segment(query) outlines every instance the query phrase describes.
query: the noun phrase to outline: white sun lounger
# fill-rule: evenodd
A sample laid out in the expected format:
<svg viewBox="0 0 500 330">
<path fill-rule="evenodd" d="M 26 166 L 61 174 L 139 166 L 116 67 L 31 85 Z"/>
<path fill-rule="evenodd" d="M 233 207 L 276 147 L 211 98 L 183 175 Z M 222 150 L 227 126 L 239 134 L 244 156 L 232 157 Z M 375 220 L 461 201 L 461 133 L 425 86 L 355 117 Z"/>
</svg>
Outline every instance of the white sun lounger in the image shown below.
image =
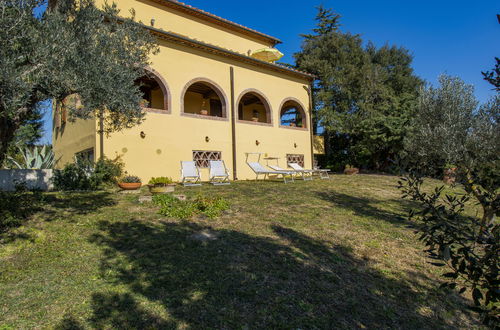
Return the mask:
<svg viewBox="0 0 500 330">
<path fill-rule="evenodd" d="M 201 178 L 199 169 L 194 161 L 181 161 L 181 183 L 185 186 L 201 186 Z"/>
<path fill-rule="evenodd" d="M 260 163 L 256 162 L 249 162 L 247 163 L 254 172 L 256 175 L 256 180 L 258 180 L 259 175 L 264 175 L 264 179 L 268 178 L 271 176 L 277 176 L 277 177 L 281 176 L 283 179 L 284 183 L 287 183 L 287 177 L 289 177 L 293 183 L 294 180 L 293 175 L 294 173 L 291 171 L 272 171 L 265 168 Z"/>
<path fill-rule="evenodd" d="M 216 160 L 218 161 L 209 161 L 210 184 L 211 183 L 215 185 L 228 185 L 230 184 L 229 179 L 229 172 L 225 165 L 224 161 L 220 160 Z"/>
<path fill-rule="evenodd" d="M 297 163 L 289 163 L 288 165 L 296 171 L 301 171 L 305 173 L 311 173 L 311 175 L 316 173 L 317 174 L 319 175 L 321 179 L 330 179 L 328 172 L 331 170 L 327 169 L 317 169 L 309 170 L 305 169 Z"/>
<path fill-rule="evenodd" d="M 312 173 L 311 173 L 304 171 L 298 171 L 294 170 L 289 172 L 293 172 L 293 173 L 301 176 L 304 181 L 311 180 L 313 180 Z M 289 170 L 284 169 L 276 165 L 267 165 L 271 168 L 276 171 L 289 171 Z"/>
</svg>

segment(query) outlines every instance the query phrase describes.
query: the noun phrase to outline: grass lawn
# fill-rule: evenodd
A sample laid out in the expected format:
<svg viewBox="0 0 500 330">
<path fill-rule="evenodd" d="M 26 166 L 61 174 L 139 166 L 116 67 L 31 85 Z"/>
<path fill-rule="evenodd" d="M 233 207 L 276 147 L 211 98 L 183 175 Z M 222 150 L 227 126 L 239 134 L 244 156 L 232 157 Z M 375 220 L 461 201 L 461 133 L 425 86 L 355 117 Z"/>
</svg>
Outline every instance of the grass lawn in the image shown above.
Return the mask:
<svg viewBox="0 0 500 330">
<path fill-rule="evenodd" d="M 308 329 L 313 328 L 392 328 L 413 329 L 472 328 L 480 326 L 466 308 L 468 302 L 454 294 L 437 289 L 441 269 L 430 265 L 404 216 L 409 203 L 401 200 L 396 186 L 397 178 L 392 176 L 364 175 L 353 176 L 335 175 L 332 179 L 290 184 L 263 182 L 238 182 L 228 186 L 178 187 L 175 192 L 194 197 L 197 193 L 228 198 L 232 208 L 216 220 L 199 217 L 188 220 L 170 219 L 160 215 L 152 204 L 139 204 L 137 195 L 127 195 L 114 192 L 78 193 L 52 193 L 44 195 L 43 208 L 33 215 L 33 219 L 2 238 L 0 245 L 0 329 L 43 328 L 71 329 L 86 328 L 212 328 L 240 329 L 269 328 Z M 210 233 L 212 240 L 200 241 L 194 238 L 201 232 Z"/>
</svg>

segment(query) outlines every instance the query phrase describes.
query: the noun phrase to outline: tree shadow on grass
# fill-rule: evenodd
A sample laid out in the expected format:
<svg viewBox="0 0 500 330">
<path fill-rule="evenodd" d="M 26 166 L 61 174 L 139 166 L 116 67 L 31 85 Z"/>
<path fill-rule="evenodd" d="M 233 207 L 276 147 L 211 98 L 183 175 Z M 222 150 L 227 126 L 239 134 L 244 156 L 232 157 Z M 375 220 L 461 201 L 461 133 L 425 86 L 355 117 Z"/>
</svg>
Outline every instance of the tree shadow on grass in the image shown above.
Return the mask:
<svg viewBox="0 0 500 330">
<path fill-rule="evenodd" d="M 372 198 L 358 197 L 333 191 L 327 191 L 325 192 L 317 192 L 317 195 L 322 199 L 331 203 L 336 207 L 352 211 L 356 215 L 380 221 L 381 220 L 394 224 L 412 226 L 414 225 L 406 219 L 406 213 L 411 207 L 415 207 L 414 203 L 410 201 L 402 199 L 379 200 Z M 398 204 L 402 207 L 402 211 L 397 211 L 387 210 L 387 204 Z M 385 208 L 382 206 L 386 205 Z"/>
<path fill-rule="evenodd" d="M 92 242 L 102 246 L 105 252 L 101 266 L 101 276 L 107 281 L 121 287 L 125 286 L 128 292 L 95 292 L 92 298 L 93 316 L 86 321 L 94 328 L 168 328 L 177 326 L 199 328 L 355 328 L 363 327 L 380 328 L 450 328 L 454 327 L 439 317 L 447 312 L 438 299 L 432 299 L 425 293 L 415 290 L 402 280 L 390 279 L 368 266 L 364 261 L 354 257 L 349 249 L 342 246 L 330 246 L 291 229 L 278 226 L 271 227 L 278 238 L 258 237 L 231 230 L 218 230 L 192 223 L 172 223 L 150 224 L 138 221 L 113 223 L 105 221 L 100 224 L 101 233 L 92 237 Z M 212 236 L 206 241 L 193 240 L 193 234 L 208 230 Z M 431 309 L 427 314 L 420 313 L 420 308 Z"/>
<path fill-rule="evenodd" d="M 11 229 L 24 225 L 34 218 L 40 221 L 51 221 L 62 218 L 66 221 L 72 221 L 73 217 L 77 215 L 86 215 L 97 211 L 102 208 L 115 205 L 116 201 L 110 192 L 102 191 L 100 192 L 70 193 L 44 193 L 38 192 L 4 193 L 0 194 L 3 199 L 0 205 L 4 208 L 0 212 L 0 244 L 6 244 L 20 239 L 27 240 L 33 240 L 32 236 L 25 232 L 16 232 Z"/>
<path fill-rule="evenodd" d="M 102 208 L 116 205 L 116 201 L 111 192 L 103 191 L 96 192 L 66 193 L 53 194 L 47 195 L 44 199 L 47 204 L 54 210 L 51 214 L 55 214 L 58 211 L 63 211 L 67 214 L 72 215 L 86 215 L 97 211 Z"/>
</svg>

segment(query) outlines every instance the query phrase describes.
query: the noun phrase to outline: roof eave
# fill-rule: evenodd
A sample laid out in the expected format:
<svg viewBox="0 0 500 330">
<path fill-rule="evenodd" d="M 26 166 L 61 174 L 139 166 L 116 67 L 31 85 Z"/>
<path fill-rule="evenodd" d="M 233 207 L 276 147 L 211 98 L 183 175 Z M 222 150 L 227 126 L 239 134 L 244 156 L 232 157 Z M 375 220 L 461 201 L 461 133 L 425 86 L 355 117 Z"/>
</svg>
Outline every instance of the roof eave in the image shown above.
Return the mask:
<svg viewBox="0 0 500 330">
<path fill-rule="evenodd" d="M 310 81 L 314 81 L 315 76 L 311 74 L 286 67 L 272 63 L 266 62 L 217 46 L 209 44 L 196 40 L 171 32 L 166 31 L 138 23 L 162 39 L 182 44 L 207 51 L 212 53 L 216 53 L 219 55 L 231 58 L 247 63 L 272 70 L 273 71 L 282 73 L 301 78 Z"/>
</svg>

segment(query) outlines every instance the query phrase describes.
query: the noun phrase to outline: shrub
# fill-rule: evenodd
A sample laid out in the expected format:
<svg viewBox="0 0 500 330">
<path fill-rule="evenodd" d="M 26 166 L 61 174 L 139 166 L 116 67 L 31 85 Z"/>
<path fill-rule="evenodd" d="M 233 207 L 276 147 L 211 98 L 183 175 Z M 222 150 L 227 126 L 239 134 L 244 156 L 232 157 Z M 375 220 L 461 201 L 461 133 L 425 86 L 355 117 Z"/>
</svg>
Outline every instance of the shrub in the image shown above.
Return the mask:
<svg viewBox="0 0 500 330">
<path fill-rule="evenodd" d="M 168 177 L 154 177 L 149 180 L 148 184 L 153 185 L 163 186 L 164 185 L 172 184 L 173 182 L 172 178 Z"/>
<path fill-rule="evenodd" d="M 95 164 L 94 171 L 94 175 L 98 177 L 98 180 L 105 184 L 114 184 L 118 181 L 116 180 L 123 175 L 123 169 L 124 165 L 121 159 L 119 158 L 112 160 L 105 158 L 98 160 Z"/>
<path fill-rule="evenodd" d="M 54 171 L 54 176 L 53 180 L 55 189 L 60 190 L 66 191 L 77 190 L 97 190 L 99 187 L 99 178 L 93 175 L 93 169 L 91 163 L 80 160 L 73 163 L 67 164 L 62 170 L 58 170 Z"/>
<path fill-rule="evenodd" d="M 88 161 L 88 160 L 76 157 L 74 163 L 67 164 L 62 170 L 56 170 L 54 173 L 54 185 L 57 190 L 69 191 L 74 190 L 97 190 L 101 188 L 106 184 L 111 184 L 116 182 L 118 177 L 122 175 L 123 163 L 118 159 L 113 160 L 105 159 L 101 159 L 95 163 Z"/>
<path fill-rule="evenodd" d="M 224 199 L 220 197 L 213 198 L 201 196 L 201 195 L 190 201 L 182 201 L 171 195 L 164 194 L 160 195 L 153 196 L 153 202 L 161 207 L 159 213 L 168 217 L 185 219 L 190 218 L 196 214 L 202 214 L 212 219 L 220 216 L 224 210 L 229 209 L 229 203 Z"/>
<path fill-rule="evenodd" d="M 125 183 L 141 183 L 141 179 L 137 176 L 132 175 L 128 175 L 120 179 L 120 182 Z"/>
</svg>

